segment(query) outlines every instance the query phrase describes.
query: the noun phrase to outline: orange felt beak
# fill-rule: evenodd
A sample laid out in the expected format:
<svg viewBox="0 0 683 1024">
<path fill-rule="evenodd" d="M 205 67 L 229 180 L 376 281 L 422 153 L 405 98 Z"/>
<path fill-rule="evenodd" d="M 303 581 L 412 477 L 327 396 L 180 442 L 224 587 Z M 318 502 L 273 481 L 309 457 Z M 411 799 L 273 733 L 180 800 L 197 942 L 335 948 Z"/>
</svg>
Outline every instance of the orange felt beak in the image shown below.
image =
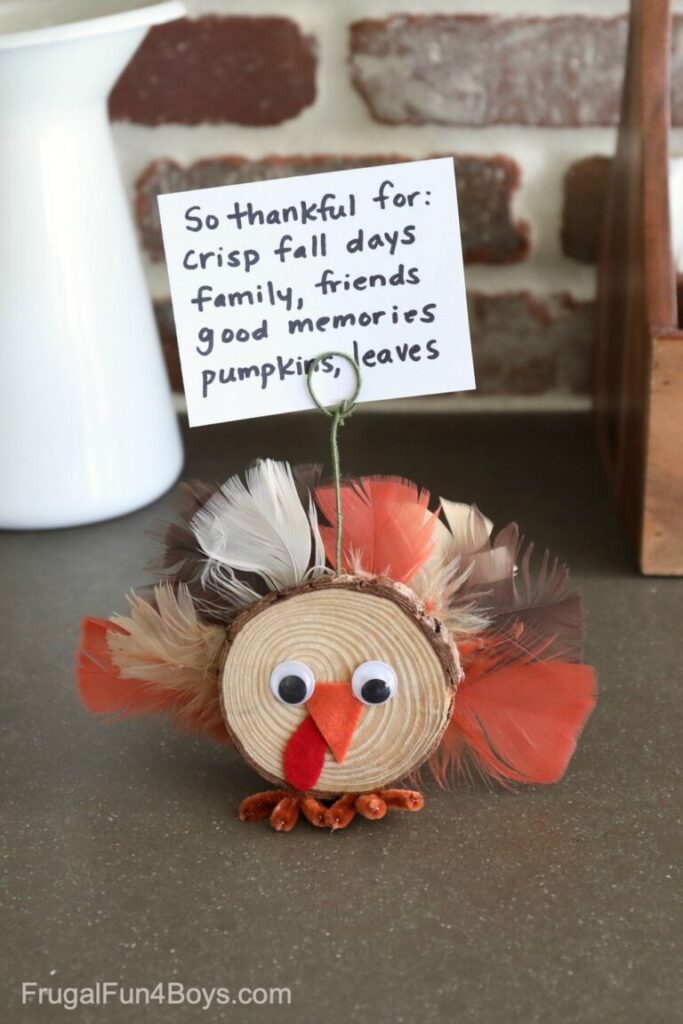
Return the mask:
<svg viewBox="0 0 683 1024">
<path fill-rule="evenodd" d="M 317 682 L 313 693 L 306 704 L 306 708 L 338 763 L 342 763 L 348 752 L 364 706 L 354 695 L 350 684 L 331 682 Z"/>
</svg>

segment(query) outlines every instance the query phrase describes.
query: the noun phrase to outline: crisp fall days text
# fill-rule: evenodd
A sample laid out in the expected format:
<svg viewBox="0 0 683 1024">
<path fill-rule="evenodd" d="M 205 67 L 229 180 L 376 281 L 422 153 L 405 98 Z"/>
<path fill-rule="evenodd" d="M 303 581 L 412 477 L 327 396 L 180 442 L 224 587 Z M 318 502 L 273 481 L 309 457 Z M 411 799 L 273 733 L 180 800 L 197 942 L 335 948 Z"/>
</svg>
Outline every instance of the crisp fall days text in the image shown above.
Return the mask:
<svg viewBox="0 0 683 1024">
<path fill-rule="evenodd" d="M 293 411 L 311 406 L 305 379 L 313 363 L 326 404 L 340 402 L 349 389 L 349 366 L 340 358 L 317 360 L 321 353 L 335 351 L 353 357 L 363 372 L 363 400 L 433 393 L 473 386 L 453 161 L 438 159 L 236 185 L 161 196 L 159 202 L 188 410 L 192 425 Z"/>
<path fill-rule="evenodd" d="M 281 264 L 328 258 L 328 235 L 317 227 L 324 223 L 357 217 L 358 202 L 354 192 L 341 198 L 329 191 L 316 200 L 267 209 L 236 201 L 225 215 L 225 221 L 239 232 L 265 225 L 316 225 L 303 242 L 290 232 L 283 233 L 273 253 Z M 351 327 L 362 327 L 363 333 L 386 322 L 410 324 L 418 318 L 423 322 L 435 321 L 436 302 L 400 309 L 396 303 L 355 313 L 339 305 L 329 315 L 314 317 L 293 317 L 287 322 L 290 336 L 312 331 L 321 335 Z M 271 278 L 246 289 L 217 291 L 213 285 L 199 282 L 192 303 L 200 314 L 209 308 L 233 311 L 256 307 L 283 305 L 289 311 L 305 312 L 305 300 L 290 285 L 278 286 Z M 347 292 L 387 291 L 421 284 L 419 268 L 400 261 L 390 271 L 354 275 L 347 271 L 340 274 L 327 265 L 316 276 L 314 286 L 326 298 L 342 298 Z M 202 396 L 207 397 L 211 386 L 232 384 L 257 378 L 263 390 L 272 383 L 307 374 L 311 361 L 295 353 L 272 360 L 202 369 Z M 256 273 L 262 255 L 254 245 L 229 249 L 224 243 L 208 249 L 188 248 L 183 259 L 184 270 L 204 272 L 208 267 L 229 272 L 236 268 L 247 274 Z M 404 341 L 390 347 L 365 347 L 354 337 L 352 341 L 354 359 L 368 370 L 395 362 L 418 362 L 423 358 L 436 359 L 439 355 L 436 337 L 423 345 Z M 399 228 L 370 233 L 361 226 L 350 233 L 344 247 L 346 254 L 384 252 L 392 256 L 415 243 L 417 226 L 407 222 Z M 197 353 L 209 357 L 218 345 L 257 343 L 270 337 L 267 315 L 254 324 L 242 325 L 236 317 L 217 333 L 213 326 L 201 325 L 197 332 Z M 382 210 L 411 212 L 420 201 L 429 207 L 432 193 L 416 189 L 406 194 L 396 189 L 391 179 L 384 179 L 372 201 Z M 187 232 L 216 232 L 224 226 L 216 213 L 203 214 L 201 204 L 193 204 L 184 212 Z M 323 374 L 339 372 L 333 360 L 323 360 L 317 370 Z"/>
</svg>

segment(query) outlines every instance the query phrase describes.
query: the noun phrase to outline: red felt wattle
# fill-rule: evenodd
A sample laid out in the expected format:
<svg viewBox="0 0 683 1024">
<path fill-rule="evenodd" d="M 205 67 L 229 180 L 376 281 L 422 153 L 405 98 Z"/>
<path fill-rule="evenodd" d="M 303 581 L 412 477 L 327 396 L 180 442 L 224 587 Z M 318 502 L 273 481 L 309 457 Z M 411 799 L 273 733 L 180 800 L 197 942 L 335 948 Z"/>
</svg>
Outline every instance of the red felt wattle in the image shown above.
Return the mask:
<svg viewBox="0 0 683 1024">
<path fill-rule="evenodd" d="M 288 783 L 297 790 L 305 792 L 313 788 L 317 782 L 322 771 L 327 744 L 311 716 L 307 714 L 305 718 L 287 743 L 283 757 L 285 777 Z"/>
<path fill-rule="evenodd" d="M 575 749 L 578 737 L 596 702 L 594 672 L 587 666 L 576 663 L 519 661 L 466 679 L 457 691 L 452 720 L 448 729 L 459 733 L 477 757 L 485 770 L 496 777 L 524 783 L 553 783 L 561 778 Z"/>
<path fill-rule="evenodd" d="M 386 575 L 399 582 L 407 582 L 430 557 L 433 549 L 433 539 L 438 513 L 428 513 L 429 493 L 409 481 L 387 477 L 366 477 L 343 485 L 341 491 L 343 526 L 342 570 L 346 572 L 364 572 L 377 575 Z M 319 526 L 328 561 L 335 566 L 336 552 L 336 505 L 335 492 L 333 486 L 321 486 L 315 490 L 316 501 L 330 526 Z"/>
</svg>

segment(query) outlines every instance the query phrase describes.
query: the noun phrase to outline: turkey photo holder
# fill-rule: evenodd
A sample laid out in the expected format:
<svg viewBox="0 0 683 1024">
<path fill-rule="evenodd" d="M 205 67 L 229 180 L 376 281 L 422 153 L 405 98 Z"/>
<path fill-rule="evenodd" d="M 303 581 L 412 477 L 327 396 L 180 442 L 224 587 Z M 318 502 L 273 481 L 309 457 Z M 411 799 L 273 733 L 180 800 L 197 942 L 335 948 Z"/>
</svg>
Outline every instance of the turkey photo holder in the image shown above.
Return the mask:
<svg viewBox="0 0 683 1024">
<path fill-rule="evenodd" d="M 518 783 L 556 783 L 562 776 L 595 703 L 595 677 L 581 661 L 583 637 L 582 604 L 565 568 L 547 554 L 532 560 L 533 545 L 523 545 L 515 524 L 495 534 L 492 523 L 472 505 L 439 499 L 404 478 L 373 476 L 343 479 L 339 455 L 339 431 L 367 390 L 374 399 L 472 386 L 460 244 L 450 266 L 456 287 L 433 255 L 444 230 L 442 254 L 453 258 L 453 211 L 458 227 L 451 161 L 432 161 L 162 197 L 160 204 L 191 423 L 218 422 L 248 403 L 250 416 L 316 406 L 326 414 L 331 429 L 331 480 L 317 466 L 293 466 L 265 458 L 220 486 L 194 482 L 182 486 L 182 504 L 175 519 L 156 529 L 159 550 L 154 585 L 130 596 L 128 614 L 84 619 L 78 661 L 80 699 L 91 713 L 112 716 L 163 714 L 179 727 L 231 746 L 271 787 L 245 798 L 238 809 L 242 821 L 268 820 L 275 831 L 288 832 L 302 816 L 315 827 L 343 829 L 358 815 L 369 820 L 383 819 L 389 810 L 417 811 L 424 805 L 419 788 L 422 768 L 443 787 L 474 772 L 510 787 Z M 305 188 L 325 198 L 311 206 L 324 221 L 343 179 L 351 200 L 334 222 L 365 213 L 361 234 L 315 223 L 316 246 L 286 235 L 274 250 L 281 265 L 278 279 L 252 279 L 258 259 L 234 268 L 234 283 L 249 286 L 252 295 L 279 295 L 300 309 L 326 309 L 318 289 L 330 267 L 296 277 L 285 258 L 299 240 L 306 260 L 322 247 L 329 258 L 344 252 L 354 282 L 376 277 L 401 291 L 408 271 L 420 282 L 421 297 L 401 316 L 379 308 L 370 319 L 375 329 L 386 316 L 385 346 L 358 332 L 363 286 L 343 314 L 350 331 L 338 351 L 307 352 L 292 358 L 286 317 L 275 332 L 283 351 L 269 359 L 298 360 L 302 370 L 282 375 L 274 410 L 263 399 L 276 371 L 240 374 L 242 348 L 232 346 L 234 330 L 224 327 L 225 303 L 204 322 L 203 299 L 192 318 L 186 305 L 215 286 L 199 278 L 189 286 L 183 273 L 203 264 L 193 237 L 190 249 L 182 231 L 194 233 L 198 205 L 215 210 L 205 230 L 218 233 L 224 255 L 239 229 L 233 214 L 245 210 L 250 253 L 263 256 L 264 274 L 278 270 L 261 229 L 282 227 L 248 212 L 264 210 L 267 199 L 274 210 Z M 379 199 L 409 175 L 421 185 L 411 195 L 425 199 L 422 211 L 395 206 L 392 223 Z M 391 243 L 371 267 L 359 260 L 358 236 L 368 240 L 368 216 L 384 222 L 372 237 Z M 411 253 L 414 266 L 391 272 L 399 237 L 431 243 Z M 440 372 L 417 365 L 434 350 L 446 355 Z M 320 334 L 336 319 L 326 313 L 314 320 Z M 222 371 L 202 360 L 210 356 L 222 360 Z M 405 341 L 391 345 L 397 324 Z M 344 367 L 356 381 L 351 395 Z"/>
<path fill-rule="evenodd" d="M 475 771 L 502 784 L 556 782 L 562 777 L 596 699 L 593 671 L 581 663 L 583 619 L 580 599 L 565 568 L 545 554 L 532 572 L 532 545 L 524 546 L 513 524 L 493 535 L 493 524 L 474 507 L 442 499 L 432 511 L 428 492 L 401 478 L 369 477 L 330 484 L 320 481 L 318 469 L 265 460 L 219 487 L 186 485 L 184 516 L 164 527 L 157 582 L 152 591 L 130 595 L 128 615 L 84 621 L 79 660 L 80 695 L 88 711 L 115 716 L 165 714 L 180 727 L 231 745 L 273 787 L 244 799 L 239 813 L 244 822 L 268 818 L 276 831 L 290 831 L 301 814 L 316 827 L 343 828 L 357 815 L 378 820 L 390 810 L 418 811 L 423 805 L 415 774 L 425 764 L 441 786 Z M 339 508 L 342 512 L 341 561 L 337 562 Z M 407 776 L 410 788 L 397 787 Z"/>
</svg>

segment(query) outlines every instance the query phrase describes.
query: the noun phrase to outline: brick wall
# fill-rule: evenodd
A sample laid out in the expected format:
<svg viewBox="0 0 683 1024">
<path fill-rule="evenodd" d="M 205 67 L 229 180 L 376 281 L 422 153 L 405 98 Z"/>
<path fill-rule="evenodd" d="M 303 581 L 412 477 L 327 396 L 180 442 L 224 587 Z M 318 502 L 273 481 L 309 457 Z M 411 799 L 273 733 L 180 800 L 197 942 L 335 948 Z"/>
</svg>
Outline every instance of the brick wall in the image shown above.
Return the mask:
<svg viewBox="0 0 683 1024">
<path fill-rule="evenodd" d="M 158 192 L 445 154 L 455 157 L 479 395 L 543 395 L 557 401 L 588 393 L 598 231 L 620 100 L 626 30 L 623 0 L 439 0 L 236 0 L 188 0 L 189 20 L 154 28 L 111 95 L 111 110 L 117 147 L 135 206 L 140 237 L 173 380 L 179 379 L 156 205 Z M 683 126 L 683 23 L 678 22 L 674 49 L 674 115 Z"/>
</svg>

